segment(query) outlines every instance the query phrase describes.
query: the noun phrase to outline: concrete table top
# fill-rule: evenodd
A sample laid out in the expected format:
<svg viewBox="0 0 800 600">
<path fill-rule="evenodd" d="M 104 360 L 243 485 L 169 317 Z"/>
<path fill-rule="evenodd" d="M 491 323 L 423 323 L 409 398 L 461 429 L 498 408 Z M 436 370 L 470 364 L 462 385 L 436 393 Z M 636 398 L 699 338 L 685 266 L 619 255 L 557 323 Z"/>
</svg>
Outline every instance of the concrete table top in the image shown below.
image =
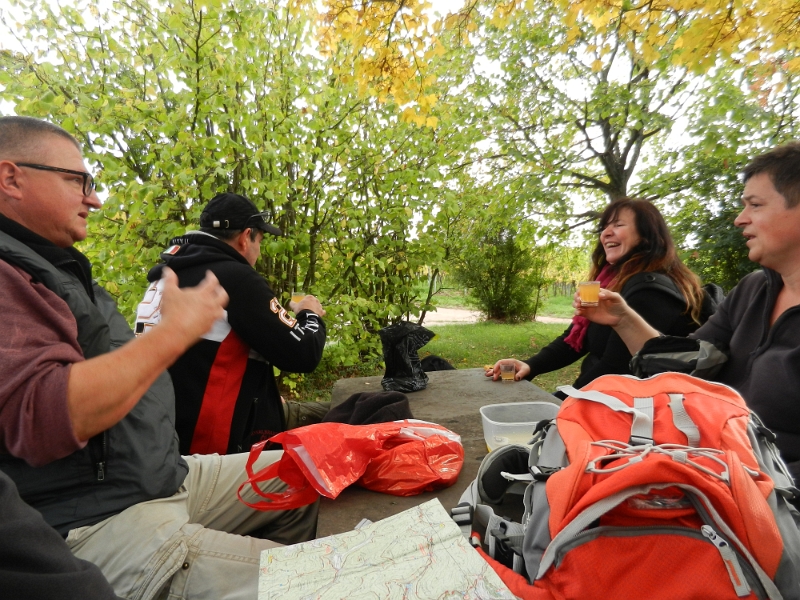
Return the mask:
<svg viewBox="0 0 800 600">
<path fill-rule="evenodd" d="M 487 452 L 479 410 L 481 406 L 500 403 L 537 401 L 559 403 L 555 397 L 530 382 L 524 381 L 509 383 L 496 382 L 486 377 L 483 368 L 428 372 L 429 381 L 426 389 L 407 394 L 414 418 L 438 423 L 459 434 L 465 451 L 464 465 L 457 481 L 453 486 L 437 492 L 429 492 L 409 497 L 400 497 L 374 492 L 353 485 L 343 491 L 336 500 L 322 499 L 318 527 L 318 537 L 352 530 L 361 519 L 379 520 L 436 497 L 447 510 L 458 504 L 458 500 L 465 488 L 475 477 L 481 461 Z M 331 398 L 332 406 L 341 403 L 353 394 L 368 391 L 382 391 L 381 376 L 340 379 L 334 385 Z"/>
</svg>

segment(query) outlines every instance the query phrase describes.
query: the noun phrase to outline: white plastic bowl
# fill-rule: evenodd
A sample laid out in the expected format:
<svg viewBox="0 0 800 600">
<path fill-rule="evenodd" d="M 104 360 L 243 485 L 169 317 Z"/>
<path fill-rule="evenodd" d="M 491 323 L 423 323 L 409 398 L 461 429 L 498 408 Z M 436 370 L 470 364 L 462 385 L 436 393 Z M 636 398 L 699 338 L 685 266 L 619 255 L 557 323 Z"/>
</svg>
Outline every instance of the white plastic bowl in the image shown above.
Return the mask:
<svg viewBox="0 0 800 600">
<path fill-rule="evenodd" d="M 487 405 L 480 408 L 483 426 L 484 437 L 489 451 L 508 444 L 529 444 L 533 431 L 538 421 L 555 418 L 559 408 L 558 404 L 546 402 L 518 402 Z"/>
</svg>

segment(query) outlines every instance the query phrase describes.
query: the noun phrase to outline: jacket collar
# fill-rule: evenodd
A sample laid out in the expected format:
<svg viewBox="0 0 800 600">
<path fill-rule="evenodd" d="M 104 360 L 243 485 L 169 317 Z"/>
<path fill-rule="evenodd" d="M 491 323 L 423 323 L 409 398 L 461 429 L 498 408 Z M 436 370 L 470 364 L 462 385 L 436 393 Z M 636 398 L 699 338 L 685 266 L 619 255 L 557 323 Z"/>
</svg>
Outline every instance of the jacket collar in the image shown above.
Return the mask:
<svg viewBox="0 0 800 600">
<path fill-rule="evenodd" d="M 151 282 L 160 279 L 163 267 L 168 266 L 176 272 L 198 265 L 208 265 L 215 262 L 235 261 L 252 268 L 244 257 L 230 245 L 210 234 L 199 231 L 190 231 L 171 240 L 171 246 L 161 253 L 162 263 L 156 265 L 148 272 L 147 279 Z"/>
<path fill-rule="evenodd" d="M 37 234 L 13 220 L 0 213 L 0 230 L 24 244 L 54 266 L 68 271 L 77 276 L 90 297 L 94 301 L 94 295 L 92 287 L 92 267 L 90 262 L 83 254 L 73 247 L 63 248 L 57 246 L 45 238 Z"/>
</svg>

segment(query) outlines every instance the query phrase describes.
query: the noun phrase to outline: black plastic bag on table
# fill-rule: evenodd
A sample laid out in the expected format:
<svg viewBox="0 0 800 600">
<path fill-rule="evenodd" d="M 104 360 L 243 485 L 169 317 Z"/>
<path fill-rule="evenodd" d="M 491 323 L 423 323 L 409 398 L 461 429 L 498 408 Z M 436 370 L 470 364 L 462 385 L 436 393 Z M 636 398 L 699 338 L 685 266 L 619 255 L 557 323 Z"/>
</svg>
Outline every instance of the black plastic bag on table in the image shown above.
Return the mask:
<svg viewBox="0 0 800 600">
<path fill-rule="evenodd" d="M 405 321 L 396 324 L 385 327 L 378 332 L 381 338 L 386 371 L 381 383 L 384 390 L 389 391 L 411 392 L 421 390 L 427 386 L 428 378 L 422 367 L 417 351 L 434 337 L 434 333 L 420 325 Z"/>
</svg>

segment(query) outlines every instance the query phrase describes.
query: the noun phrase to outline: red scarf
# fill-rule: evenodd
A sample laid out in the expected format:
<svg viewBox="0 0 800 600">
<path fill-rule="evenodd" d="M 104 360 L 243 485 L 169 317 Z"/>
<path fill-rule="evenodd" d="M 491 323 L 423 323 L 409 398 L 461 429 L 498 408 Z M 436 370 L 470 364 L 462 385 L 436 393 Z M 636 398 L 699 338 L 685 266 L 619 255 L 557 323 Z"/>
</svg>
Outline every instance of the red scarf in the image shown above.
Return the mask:
<svg viewBox="0 0 800 600">
<path fill-rule="evenodd" d="M 588 328 L 590 322 L 584 317 L 577 315 L 572 318 L 572 328 L 569 335 L 563 340 L 577 352 L 581 352 L 583 347 L 585 338 Z M 597 279 L 600 283 L 600 288 L 606 288 L 608 284 L 612 281 L 617 274 L 616 268 L 612 265 L 607 263 L 597 275 Z"/>
</svg>

